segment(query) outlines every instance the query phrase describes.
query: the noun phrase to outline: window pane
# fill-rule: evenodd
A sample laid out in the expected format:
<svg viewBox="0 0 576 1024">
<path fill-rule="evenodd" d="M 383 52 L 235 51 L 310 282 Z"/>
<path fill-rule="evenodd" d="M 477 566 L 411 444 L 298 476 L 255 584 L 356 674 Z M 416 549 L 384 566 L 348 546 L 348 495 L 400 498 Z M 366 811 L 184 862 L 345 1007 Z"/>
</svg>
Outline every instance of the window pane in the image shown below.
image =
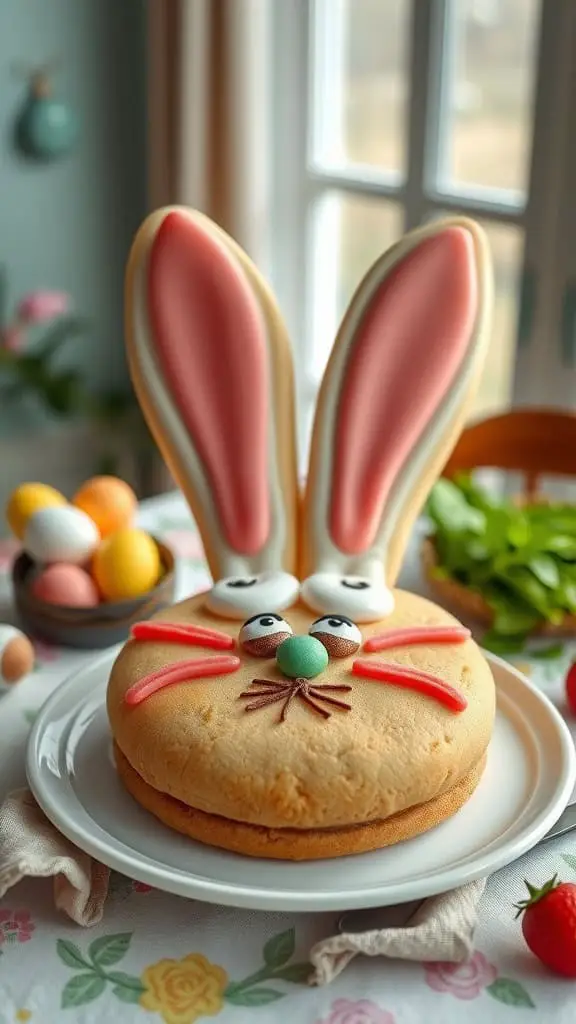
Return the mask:
<svg viewBox="0 0 576 1024">
<path fill-rule="evenodd" d="M 494 266 L 495 289 L 492 333 L 488 355 L 472 411 L 473 418 L 490 414 L 507 407 L 512 394 L 521 271 L 523 252 L 523 232 L 516 227 L 480 221 L 487 233 Z"/>
<path fill-rule="evenodd" d="M 529 168 L 531 140 L 532 97 L 536 66 L 536 56 L 541 0 L 447 0 L 445 31 L 441 56 L 444 85 L 440 124 L 440 186 L 447 187 L 451 184 L 472 185 L 525 192 Z"/>
<path fill-rule="evenodd" d="M 403 232 L 403 213 L 398 205 L 389 201 L 331 192 L 325 195 L 317 204 L 312 213 L 313 269 L 311 284 L 311 318 L 312 352 L 308 371 L 314 380 L 320 380 L 341 319 L 356 288 L 371 265 Z"/>
<path fill-rule="evenodd" d="M 406 115 L 408 35 L 411 4 L 405 0 L 317 0 L 312 69 L 315 106 L 314 160 L 324 165 L 361 164 L 398 172 L 405 168 L 405 119 Z"/>
</svg>

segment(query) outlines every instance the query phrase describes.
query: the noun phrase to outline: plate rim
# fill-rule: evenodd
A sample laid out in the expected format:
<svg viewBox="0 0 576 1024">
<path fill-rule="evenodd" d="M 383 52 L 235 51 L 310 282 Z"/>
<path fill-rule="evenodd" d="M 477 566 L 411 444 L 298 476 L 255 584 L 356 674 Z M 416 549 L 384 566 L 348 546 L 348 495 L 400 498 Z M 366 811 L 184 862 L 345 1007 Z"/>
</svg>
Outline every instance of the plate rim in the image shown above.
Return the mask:
<svg viewBox="0 0 576 1024">
<path fill-rule="evenodd" d="M 392 885 L 392 890 L 398 894 L 393 901 L 374 883 L 369 888 L 345 890 L 339 896 L 336 892 L 284 891 L 204 878 L 192 875 L 182 884 L 170 867 L 158 860 L 145 864 L 88 832 L 81 824 L 74 824 L 69 813 L 61 807 L 44 783 L 37 754 L 39 739 L 48 725 L 53 706 L 75 688 L 85 670 L 94 671 L 111 660 L 123 646 L 120 642 L 72 672 L 56 687 L 43 704 L 29 734 L 26 750 L 26 776 L 34 797 L 47 818 L 61 834 L 81 850 L 110 868 L 166 892 L 212 904 L 255 910 L 316 913 L 370 908 L 430 897 L 490 875 L 523 856 L 545 836 L 567 806 L 576 781 L 576 749 L 569 730 L 561 714 L 548 697 L 517 668 L 491 652 L 481 649 L 488 663 L 519 681 L 541 705 L 554 729 L 559 742 L 558 753 L 564 767 L 555 792 L 555 796 L 517 836 L 505 840 L 482 857 L 481 853 L 456 870 L 452 867 L 435 870 L 432 879 L 425 875 Z M 125 848 L 125 842 L 110 834 L 110 839 Z M 82 704 L 82 700 L 75 702 L 74 714 Z M 107 834 L 98 822 L 93 822 L 99 830 Z"/>
</svg>

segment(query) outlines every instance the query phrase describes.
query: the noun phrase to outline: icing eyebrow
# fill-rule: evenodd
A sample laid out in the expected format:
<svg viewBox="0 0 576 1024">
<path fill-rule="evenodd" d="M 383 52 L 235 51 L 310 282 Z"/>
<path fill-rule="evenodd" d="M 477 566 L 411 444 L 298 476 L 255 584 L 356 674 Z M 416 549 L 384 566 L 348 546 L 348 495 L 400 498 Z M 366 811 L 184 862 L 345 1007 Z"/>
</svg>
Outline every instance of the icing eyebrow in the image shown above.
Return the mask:
<svg viewBox="0 0 576 1024">
<path fill-rule="evenodd" d="M 239 657 L 228 655 L 222 655 L 179 662 L 165 667 L 144 677 L 126 691 L 123 701 L 129 706 L 136 706 L 157 692 L 171 685 L 183 682 L 236 672 L 241 664 Z"/>
<path fill-rule="evenodd" d="M 180 624 L 174 624 L 162 622 L 145 621 L 135 624 L 131 630 L 131 637 L 136 640 L 147 641 L 157 640 L 192 645 L 203 646 L 215 649 L 228 650 L 234 648 L 234 639 L 226 633 L 196 625 Z"/>
<path fill-rule="evenodd" d="M 316 619 L 311 625 L 315 625 L 323 620 L 332 618 L 337 619 L 346 624 L 350 626 L 356 625 L 351 619 L 344 615 L 340 614 L 326 614 Z"/>
<path fill-rule="evenodd" d="M 392 629 L 367 639 L 364 644 L 363 648 L 365 652 L 370 653 L 386 650 L 392 648 L 424 644 L 463 643 L 471 636 L 470 630 L 465 627 L 454 625 L 436 627 L 432 626 Z"/>
<path fill-rule="evenodd" d="M 260 613 L 256 614 L 244 621 L 243 625 L 246 626 L 258 620 L 263 616 L 271 618 L 279 622 L 283 621 L 282 617 L 278 614 L 265 611 L 261 611 Z"/>
<path fill-rule="evenodd" d="M 464 711 L 468 705 L 465 697 L 457 690 L 437 677 L 427 673 L 395 664 L 374 661 L 370 659 L 360 659 L 353 662 L 352 671 L 354 675 L 384 683 L 389 683 L 414 690 L 434 699 L 456 713 Z"/>
</svg>

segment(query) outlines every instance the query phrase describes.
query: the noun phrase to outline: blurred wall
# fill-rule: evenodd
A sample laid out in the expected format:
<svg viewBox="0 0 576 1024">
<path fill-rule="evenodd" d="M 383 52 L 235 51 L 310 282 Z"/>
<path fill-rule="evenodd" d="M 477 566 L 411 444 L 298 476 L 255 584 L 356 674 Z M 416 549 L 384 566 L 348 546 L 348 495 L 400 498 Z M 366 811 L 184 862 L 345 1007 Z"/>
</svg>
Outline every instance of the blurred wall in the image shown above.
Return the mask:
<svg viewBox="0 0 576 1024">
<path fill-rule="evenodd" d="M 145 3 L 141 0 L 0 0 L 0 262 L 8 266 L 10 299 L 32 288 L 47 287 L 69 291 L 77 311 L 91 320 L 91 336 L 71 344 L 63 358 L 69 364 L 82 367 L 96 385 L 116 385 L 126 378 L 122 331 L 122 294 L 124 263 L 133 233 L 145 212 Z M 28 163 L 12 147 L 13 120 L 26 94 L 26 81 L 13 72 L 16 64 L 35 66 L 51 60 L 60 61 L 55 81 L 56 91 L 72 104 L 80 121 L 80 140 L 72 154 L 51 164 Z M 52 425 L 29 409 L 18 414 L 0 408 L 1 484 L 12 478 L 14 458 L 21 466 L 22 454 L 40 431 L 47 442 L 52 436 Z M 71 452 L 63 441 L 62 458 L 70 469 Z M 58 463 L 57 453 L 52 451 L 54 466 Z"/>
</svg>

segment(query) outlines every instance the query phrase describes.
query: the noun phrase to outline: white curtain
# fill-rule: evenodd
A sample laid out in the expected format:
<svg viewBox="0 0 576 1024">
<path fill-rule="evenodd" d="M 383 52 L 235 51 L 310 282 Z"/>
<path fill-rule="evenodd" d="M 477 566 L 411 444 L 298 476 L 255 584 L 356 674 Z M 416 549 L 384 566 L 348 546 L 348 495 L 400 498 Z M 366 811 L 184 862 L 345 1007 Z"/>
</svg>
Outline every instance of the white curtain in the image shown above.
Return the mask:
<svg viewBox="0 0 576 1024">
<path fill-rule="evenodd" d="M 275 0 L 148 0 L 149 157 L 149 199 L 151 208 L 171 203 L 182 203 L 202 210 L 229 232 L 266 274 L 269 261 L 270 188 L 268 171 L 271 158 L 270 103 L 270 6 Z"/>
</svg>

